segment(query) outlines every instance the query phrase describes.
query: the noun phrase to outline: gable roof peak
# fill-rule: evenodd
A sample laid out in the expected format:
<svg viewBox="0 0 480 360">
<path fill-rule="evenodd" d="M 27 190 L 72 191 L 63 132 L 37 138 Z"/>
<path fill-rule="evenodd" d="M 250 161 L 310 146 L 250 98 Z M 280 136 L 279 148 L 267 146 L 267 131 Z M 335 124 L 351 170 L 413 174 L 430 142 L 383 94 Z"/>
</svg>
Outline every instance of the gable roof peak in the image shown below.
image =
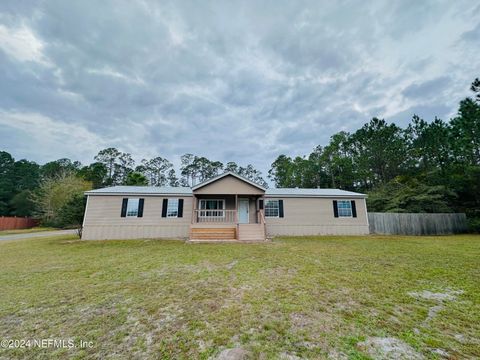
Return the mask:
<svg viewBox="0 0 480 360">
<path fill-rule="evenodd" d="M 204 181 L 196 185 L 192 186 L 193 191 L 198 189 L 211 183 L 221 179 L 227 176 L 232 176 L 253 186 L 264 191 L 266 190 L 266 188 L 238 174 L 231 171 L 226 171 L 226 172 Z"/>
</svg>

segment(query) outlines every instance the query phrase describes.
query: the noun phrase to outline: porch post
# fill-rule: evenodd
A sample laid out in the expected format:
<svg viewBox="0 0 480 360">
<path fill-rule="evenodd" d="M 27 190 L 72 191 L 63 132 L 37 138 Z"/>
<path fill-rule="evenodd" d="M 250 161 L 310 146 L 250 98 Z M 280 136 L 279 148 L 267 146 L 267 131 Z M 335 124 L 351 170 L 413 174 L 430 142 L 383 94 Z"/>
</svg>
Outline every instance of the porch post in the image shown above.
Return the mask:
<svg viewBox="0 0 480 360">
<path fill-rule="evenodd" d="M 192 208 L 191 222 L 193 225 L 196 213 L 195 211 L 197 206 L 197 200 L 195 195 L 193 195 Z"/>
<path fill-rule="evenodd" d="M 264 212 L 262 213 L 265 214 L 265 195 L 261 195 L 259 198 L 259 200 L 262 200 L 263 204 L 263 210 L 262 208 L 261 210 L 259 206 L 259 218 L 260 218 L 259 223 L 263 222 L 261 221 L 261 217 L 260 212 Z"/>
<path fill-rule="evenodd" d="M 238 194 L 235 194 L 235 223 L 238 223 Z"/>
<path fill-rule="evenodd" d="M 238 214 L 238 194 L 235 194 L 235 214 L 236 232 L 236 240 L 239 240 L 239 231 Z"/>
<path fill-rule="evenodd" d="M 255 196 L 254 200 L 255 202 L 255 206 L 256 222 L 259 223 L 260 223 L 260 219 L 259 208 L 258 204 L 259 202 L 259 196 Z"/>
</svg>

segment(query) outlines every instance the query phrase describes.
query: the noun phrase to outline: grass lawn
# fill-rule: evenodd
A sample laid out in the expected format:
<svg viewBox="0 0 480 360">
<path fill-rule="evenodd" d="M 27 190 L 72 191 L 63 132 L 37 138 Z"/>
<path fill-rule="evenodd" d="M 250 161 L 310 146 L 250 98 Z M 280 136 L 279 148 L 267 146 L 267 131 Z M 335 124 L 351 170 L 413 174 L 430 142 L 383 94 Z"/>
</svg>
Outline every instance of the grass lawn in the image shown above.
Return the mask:
<svg viewBox="0 0 480 360">
<path fill-rule="evenodd" d="M 22 229 L 8 230 L 4 230 L 0 231 L 0 236 L 4 235 L 8 235 L 21 234 L 38 232 L 59 230 L 58 229 L 49 227 L 32 227 L 34 228 Z"/>
<path fill-rule="evenodd" d="M 281 357 L 319 359 L 367 359 L 388 350 L 382 348 L 397 343 L 400 353 L 394 356 L 459 359 L 480 357 L 480 236 L 466 235 L 441 237 L 338 237 L 280 238 L 269 244 L 210 244 L 190 245 L 177 241 L 134 240 L 120 241 L 79 241 L 73 236 L 0 242 L 0 339 L 73 339 L 76 345 L 81 340 L 93 342 L 93 348 L 0 349 L 0 358 L 125 358 L 204 359 L 217 356 L 223 349 L 240 347 L 250 352 L 253 358 L 275 359 Z"/>
</svg>

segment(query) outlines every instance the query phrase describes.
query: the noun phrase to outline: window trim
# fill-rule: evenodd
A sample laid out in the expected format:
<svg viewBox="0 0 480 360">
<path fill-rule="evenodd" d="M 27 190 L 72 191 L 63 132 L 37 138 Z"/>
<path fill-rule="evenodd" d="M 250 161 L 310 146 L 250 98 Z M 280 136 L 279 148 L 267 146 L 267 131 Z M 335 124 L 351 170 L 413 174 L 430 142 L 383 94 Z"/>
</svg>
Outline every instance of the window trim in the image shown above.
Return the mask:
<svg viewBox="0 0 480 360">
<path fill-rule="evenodd" d="M 127 204 L 125 216 L 127 218 L 138 218 L 139 209 L 140 199 L 141 198 L 127 198 Z M 136 200 L 136 211 L 135 215 L 130 215 L 129 212 L 129 205 L 131 200 Z"/>
<path fill-rule="evenodd" d="M 353 212 L 352 207 L 351 200 L 346 200 L 342 199 L 344 200 L 337 200 L 337 206 L 338 218 L 353 218 Z M 340 205 L 341 202 L 345 202 L 349 204 L 350 215 L 341 215 L 340 210 L 341 210 Z M 344 207 L 343 209 L 345 209 Z"/>
<path fill-rule="evenodd" d="M 226 214 L 225 213 L 226 208 L 226 203 L 225 199 L 198 199 L 199 201 L 198 205 L 199 209 L 199 217 L 210 217 L 225 218 Z M 201 202 L 203 201 L 217 201 L 217 202 L 221 201 L 222 203 L 222 208 L 220 209 L 202 209 L 201 206 Z M 223 214 L 221 215 L 207 215 L 206 212 L 209 211 L 213 211 L 220 212 Z M 202 216 L 202 212 L 204 213 Z"/>
<path fill-rule="evenodd" d="M 178 212 L 179 202 L 179 198 L 168 198 L 167 201 L 167 205 L 166 218 L 178 218 Z M 174 209 L 175 215 L 176 216 L 173 216 L 169 215 L 169 209 L 171 200 L 175 200 L 176 202 L 175 211 Z"/>
<path fill-rule="evenodd" d="M 265 218 L 280 218 L 280 199 L 265 199 L 264 202 L 264 214 Z M 276 206 L 277 212 L 277 216 L 267 215 L 266 209 L 267 211 L 267 203 L 270 202 L 276 202 L 277 204 L 277 208 Z"/>
</svg>

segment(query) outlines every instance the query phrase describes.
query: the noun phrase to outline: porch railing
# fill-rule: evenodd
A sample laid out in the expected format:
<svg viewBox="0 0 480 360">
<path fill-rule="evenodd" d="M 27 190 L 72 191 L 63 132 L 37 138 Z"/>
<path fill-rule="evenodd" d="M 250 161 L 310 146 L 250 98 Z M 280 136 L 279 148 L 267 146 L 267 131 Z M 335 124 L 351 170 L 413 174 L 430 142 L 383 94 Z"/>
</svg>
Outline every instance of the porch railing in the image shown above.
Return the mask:
<svg viewBox="0 0 480 360">
<path fill-rule="evenodd" d="M 233 224 L 237 223 L 237 210 L 207 210 L 202 209 L 200 210 L 194 210 L 192 222 L 195 223 L 210 223 L 223 224 L 221 223 L 229 224 Z"/>
</svg>

